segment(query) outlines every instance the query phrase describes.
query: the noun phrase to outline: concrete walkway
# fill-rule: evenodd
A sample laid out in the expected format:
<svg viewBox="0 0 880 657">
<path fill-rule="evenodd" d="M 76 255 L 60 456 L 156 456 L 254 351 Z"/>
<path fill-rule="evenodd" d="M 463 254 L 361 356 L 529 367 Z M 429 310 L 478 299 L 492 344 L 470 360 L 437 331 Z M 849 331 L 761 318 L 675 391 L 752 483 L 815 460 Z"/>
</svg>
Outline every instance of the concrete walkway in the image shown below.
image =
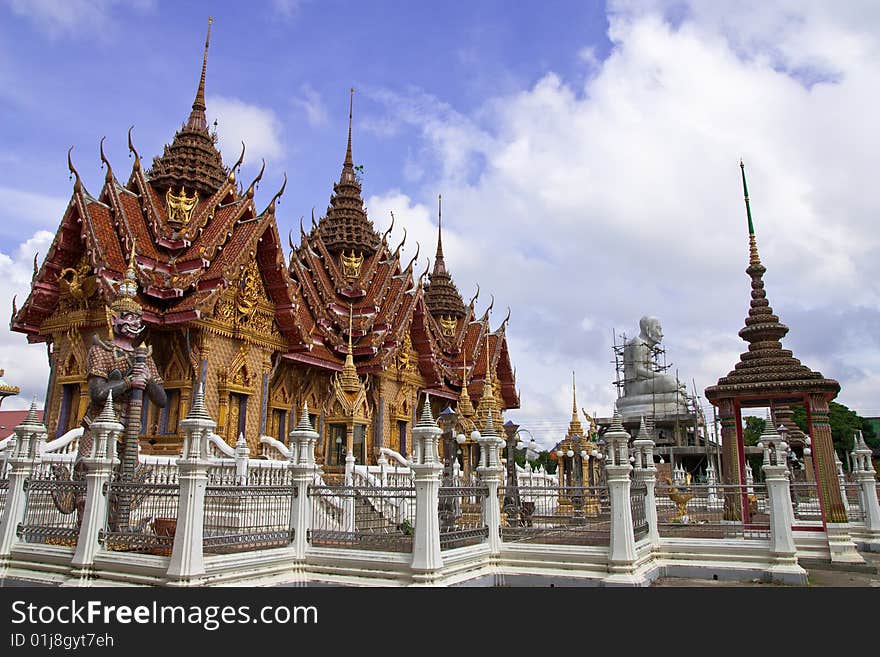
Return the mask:
<svg viewBox="0 0 880 657">
<path fill-rule="evenodd" d="M 857 570 L 834 565 L 827 563 L 802 564 L 808 572 L 808 587 L 871 587 L 880 588 L 880 553 L 861 552 L 868 565 Z M 652 586 L 661 587 L 777 587 L 782 585 L 758 581 L 730 581 L 664 577 L 655 581 Z"/>
</svg>

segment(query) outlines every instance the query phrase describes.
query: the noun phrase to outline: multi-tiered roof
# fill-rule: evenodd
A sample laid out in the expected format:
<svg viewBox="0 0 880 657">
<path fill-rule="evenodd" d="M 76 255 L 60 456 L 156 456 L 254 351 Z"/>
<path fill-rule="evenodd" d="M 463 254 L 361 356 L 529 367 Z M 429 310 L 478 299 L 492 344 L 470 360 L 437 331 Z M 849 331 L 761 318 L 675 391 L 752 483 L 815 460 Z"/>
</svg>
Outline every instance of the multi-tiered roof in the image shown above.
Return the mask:
<svg viewBox="0 0 880 657">
<path fill-rule="evenodd" d="M 300 340 L 292 283 L 285 267 L 275 220 L 275 204 L 284 187 L 272 199 L 266 209 L 258 210 L 254 203 L 254 189 L 259 177 L 244 191 L 236 181 L 235 173 L 245 154 L 229 169 L 223 166 L 215 135 L 208 132 L 204 101 L 208 46 L 206 42 L 201 76 L 190 116 L 149 170 L 145 171 L 129 130 L 129 149 L 134 157 L 132 170 L 125 185 L 119 182 L 101 144 L 100 155 L 106 171 L 104 185 L 96 196 L 86 191 L 69 153 L 68 164 L 75 181 L 73 194 L 42 267 L 35 274 L 30 295 L 20 310 L 14 311 L 10 328 L 27 334 L 30 341 L 46 341 L 40 326 L 57 307 L 61 287 L 59 275 L 66 268 L 76 268 L 84 257 L 106 304 L 112 302 L 115 285 L 123 278 L 129 256 L 136 243 L 137 280 L 146 323 L 152 327 L 173 326 L 211 315 L 222 290 L 237 280 L 239 272 L 253 259 L 259 261 L 265 288 L 275 307 L 275 321 L 290 340 Z"/>
<path fill-rule="evenodd" d="M 762 263 L 758 251 L 743 163 L 740 162 L 748 223 L 750 260 L 746 272 L 751 279 L 751 303 L 745 325 L 737 334 L 749 344 L 748 351 L 740 355 L 740 360 L 726 376 L 720 378 L 717 384 L 706 389 L 706 397 L 714 403 L 723 398 L 741 397 L 752 400 L 752 405 L 772 399 L 778 403 L 787 401 L 801 402 L 804 394 L 821 393 L 832 399 L 839 391 L 840 386 L 838 382 L 810 369 L 793 356 L 793 352 L 782 348 L 781 340 L 790 330 L 774 313 L 766 296 L 763 279 L 766 268 Z"/>
</svg>

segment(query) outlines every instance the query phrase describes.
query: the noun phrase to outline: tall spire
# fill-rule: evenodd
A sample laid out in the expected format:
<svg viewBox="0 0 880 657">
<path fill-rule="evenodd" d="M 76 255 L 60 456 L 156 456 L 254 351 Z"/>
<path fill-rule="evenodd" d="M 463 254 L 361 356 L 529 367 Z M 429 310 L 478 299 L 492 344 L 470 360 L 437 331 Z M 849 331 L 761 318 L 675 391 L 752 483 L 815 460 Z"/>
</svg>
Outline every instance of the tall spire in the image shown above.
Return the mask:
<svg viewBox="0 0 880 657">
<path fill-rule="evenodd" d="M 740 160 L 744 197 L 747 214 L 749 236 L 750 266 L 760 266 L 761 262 L 758 252 L 753 222 L 750 207 L 749 197 L 743 161 Z"/>
<path fill-rule="evenodd" d="M 434 267 L 432 272 L 429 276 L 429 282 L 425 289 L 425 301 L 431 314 L 437 319 L 449 326 L 452 330 L 447 330 L 444 325 L 444 335 L 451 337 L 454 333 L 456 321 L 466 315 L 463 302 L 459 292 L 446 268 L 442 245 L 442 195 L 438 195 L 438 240 Z"/>
<path fill-rule="evenodd" d="M 208 26 L 205 44 L 200 80 L 195 99 L 192 107 L 192 111 L 187 122 L 186 127 L 193 130 L 207 131 L 207 126 L 205 98 L 205 87 L 207 62 L 211 28 L 213 17 L 208 17 Z"/>
<path fill-rule="evenodd" d="M 148 175 L 151 185 L 166 197 L 166 206 L 170 205 L 174 199 L 186 196 L 187 201 L 191 201 L 193 193 L 202 198 L 211 196 L 226 183 L 229 173 L 224 166 L 213 135 L 209 134 L 206 115 L 205 94 L 206 69 L 212 19 L 209 19 L 200 81 L 190 115 L 184 125 L 175 135 L 171 144 L 165 146 L 163 154 L 155 157 Z M 174 231 L 179 228 L 177 220 L 169 225 Z"/>
<path fill-rule="evenodd" d="M 433 275 L 436 275 L 441 272 L 446 273 L 445 262 L 442 246 L 442 195 L 438 193 L 438 238 L 437 249 L 435 259 L 435 266 L 433 271 Z"/>
<path fill-rule="evenodd" d="M 351 168 L 353 174 L 352 138 L 353 108 L 353 96 L 355 91 L 353 87 L 350 90 L 350 103 L 349 118 L 348 137 L 346 154 L 344 162 L 344 172 L 346 168 Z"/>
<path fill-rule="evenodd" d="M 318 223 L 317 234 L 322 240 L 328 251 L 335 255 L 351 251 L 351 257 L 370 256 L 378 250 L 381 240 L 363 207 L 362 191 L 353 162 L 352 149 L 353 101 L 354 88 L 351 88 L 347 148 L 339 182 L 334 184 L 329 206 L 325 217 Z"/>
<path fill-rule="evenodd" d="M 584 432 L 583 427 L 579 420 L 577 412 L 576 389 L 575 372 L 572 370 L 572 414 L 566 438 L 569 439 L 576 435 L 587 437 Z"/>
<path fill-rule="evenodd" d="M 463 352 L 462 381 L 462 387 L 458 402 L 457 409 L 458 413 L 468 418 L 472 417 L 475 412 L 471 401 L 469 395 L 467 387 L 467 366 L 466 362 L 467 356 L 466 352 Z"/>
<path fill-rule="evenodd" d="M 348 348 L 340 379 L 342 389 L 346 392 L 352 393 L 358 391 L 361 385 L 353 359 L 353 344 L 352 340 L 353 320 L 353 309 L 352 304 L 349 304 L 349 320 L 348 343 Z"/>
<path fill-rule="evenodd" d="M 751 280 L 751 299 L 743 327 L 738 334 L 748 345 L 748 351 L 740 355 L 740 362 L 725 376 L 720 378 L 717 384 L 706 389 L 706 397 L 715 404 L 717 400 L 745 392 L 750 395 L 771 394 L 779 397 L 779 392 L 785 390 L 807 391 L 812 390 L 835 394 L 839 391 L 839 384 L 804 365 L 793 355 L 792 351 L 782 348 L 781 340 L 790 330 L 774 312 L 767 297 L 763 276 L 767 270 L 759 258 L 743 161 L 740 162 L 749 233 L 749 264 L 746 271 Z"/>
</svg>

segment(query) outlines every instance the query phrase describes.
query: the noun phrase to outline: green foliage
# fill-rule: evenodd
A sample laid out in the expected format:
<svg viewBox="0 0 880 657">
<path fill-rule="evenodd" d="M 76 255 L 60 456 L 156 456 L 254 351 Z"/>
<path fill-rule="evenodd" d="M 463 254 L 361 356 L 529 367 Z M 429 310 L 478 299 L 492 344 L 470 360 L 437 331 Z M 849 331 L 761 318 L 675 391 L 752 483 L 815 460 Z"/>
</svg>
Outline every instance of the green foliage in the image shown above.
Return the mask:
<svg viewBox="0 0 880 657">
<path fill-rule="evenodd" d="M 553 474 L 556 469 L 556 461 L 550 460 L 550 451 L 540 451 L 537 459 L 530 461 L 533 470 L 538 470 L 542 464 L 548 474 Z M 515 462 L 521 467 L 525 467 L 525 450 L 517 450 L 515 453 Z"/>
<path fill-rule="evenodd" d="M 354 169 L 356 179 L 359 183 L 363 183 L 364 169 L 364 165 L 354 165 L 353 169 Z"/>
<path fill-rule="evenodd" d="M 867 421 L 849 408 L 842 404 L 832 401 L 829 405 L 829 422 L 831 426 L 834 447 L 838 454 L 843 454 L 853 449 L 855 432 L 861 429 L 866 443 L 870 447 L 880 447 L 880 441 L 871 423 Z M 804 432 L 808 432 L 808 428 L 805 408 L 801 405 L 793 407 L 794 414 L 793 418 L 795 422 Z M 845 457 L 840 460 L 846 462 Z"/>
<path fill-rule="evenodd" d="M 745 445 L 750 446 L 754 446 L 759 442 L 760 438 L 766 427 L 766 420 L 755 416 L 744 416 L 745 426 L 746 424 L 743 434 L 743 440 Z"/>
</svg>

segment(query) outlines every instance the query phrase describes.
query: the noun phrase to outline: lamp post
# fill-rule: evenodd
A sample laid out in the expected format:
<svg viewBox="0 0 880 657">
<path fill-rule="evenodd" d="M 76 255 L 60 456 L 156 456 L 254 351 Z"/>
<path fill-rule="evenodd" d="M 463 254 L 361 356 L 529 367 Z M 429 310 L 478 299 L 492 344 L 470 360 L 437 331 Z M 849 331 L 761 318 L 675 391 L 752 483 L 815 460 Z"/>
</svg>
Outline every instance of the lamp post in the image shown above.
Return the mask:
<svg viewBox="0 0 880 657">
<path fill-rule="evenodd" d="M 516 472 L 515 451 L 518 440 L 517 432 L 520 426 L 509 420 L 503 425 L 507 439 L 506 447 L 507 449 L 507 478 L 503 505 L 503 509 L 508 517 L 508 522 L 510 525 L 519 524 L 518 521 L 521 511 L 521 503 Z"/>
</svg>

